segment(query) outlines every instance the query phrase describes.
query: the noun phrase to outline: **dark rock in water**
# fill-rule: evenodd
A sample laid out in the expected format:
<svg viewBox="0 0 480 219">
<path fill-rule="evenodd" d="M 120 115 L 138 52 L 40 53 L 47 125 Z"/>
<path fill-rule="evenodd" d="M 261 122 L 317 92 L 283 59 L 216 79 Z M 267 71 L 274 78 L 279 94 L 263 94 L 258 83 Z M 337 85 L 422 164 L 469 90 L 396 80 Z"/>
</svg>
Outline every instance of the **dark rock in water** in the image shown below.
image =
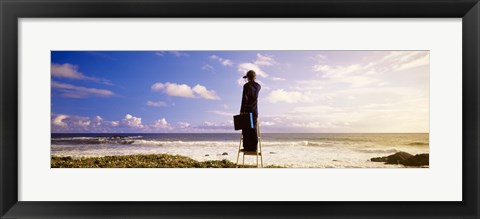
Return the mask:
<svg viewBox="0 0 480 219">
<path fill-rule="evenodd" d="M 387 161 L 387 157 L 374 157 L 376 158 L 371 158 L 370 161 L 375 162 L 386 162 Z"/>
<path fill-rule="evenodd" d="M 415 155 L 415 156 L 405 152 L 399 152 L 392 155 L 384 157 L 381 157 L 371 158 L 371 161 L 376 162 L 385 162 L 385 164 L 402 164 L 406 166 L 425 166 L 429 165 L 429 155 L 428 153 Z"/>
<path fill-rule="evenodd" d="M 211 156 L 209 154 L 205 154 L 205 156 Z"/>
<path fill-rule="evenodd" d="M 387 164 L 402 164 L 402 162 L 414 156 L 410 154 L 405 152 L 398 152 L 390 156 L 382 157 L 371 158 L 371 161 L 376 162 L 384 162 Z"/>
<path fill-rule="evenodd" d="M 408 166 L 422 166 L 429 165 L 429 154 L 427 153 L 425 154 L 418 154 L 407 159 L 402 162 L 403 165 Z"/>
<path fill-rule="evenodd" d="M 227 154 L 229 153 L 226 152 L 222 153 L 222 155 L 229 155 Z"/>
<path fill-rule="evenodd" d="M 337 162 L 339 160 L 331 160 Z"/>
</svg>

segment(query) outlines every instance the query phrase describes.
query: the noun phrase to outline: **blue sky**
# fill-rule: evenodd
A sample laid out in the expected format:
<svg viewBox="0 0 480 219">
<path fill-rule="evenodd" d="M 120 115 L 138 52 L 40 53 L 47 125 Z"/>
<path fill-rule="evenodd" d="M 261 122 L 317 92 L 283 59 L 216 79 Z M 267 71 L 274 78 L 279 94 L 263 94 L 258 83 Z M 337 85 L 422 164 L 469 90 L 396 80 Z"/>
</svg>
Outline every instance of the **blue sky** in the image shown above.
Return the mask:
<svg viewBox="0 0 480 219">
<path fill-rule="evenodd" d="M 259 118 L 263 132 L 317 132 L 321 133 L 354 132 L 429 132 L 429 51 L 424 51 L 51 51 L 52 113 L 52 132 L 90 132 L 94 133 L 141 132 L 233 132 L 232 115 L 239 113 L 244 73 L 251 69 L 257 72 L 257 80 L 262 86 L 259 99 Z"/>
</svg>

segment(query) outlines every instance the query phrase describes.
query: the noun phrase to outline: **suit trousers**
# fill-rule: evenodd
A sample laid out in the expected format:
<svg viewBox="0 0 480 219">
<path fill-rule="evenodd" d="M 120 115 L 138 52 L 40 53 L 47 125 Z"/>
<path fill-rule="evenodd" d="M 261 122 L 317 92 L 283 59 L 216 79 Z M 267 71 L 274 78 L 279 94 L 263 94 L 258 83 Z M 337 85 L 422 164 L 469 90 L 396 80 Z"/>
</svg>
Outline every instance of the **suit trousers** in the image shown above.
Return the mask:
<svg viewBox="0 0 480 219">
<path fill-rule="evenodd" d="M 257 115 L 253 115 L 254 127 L 255 128 L 246 129 L 242 129 L 243 141 L 243 147 L 245 151 L 256 151 L 257 149 L 258 142 L 257 123 Z"/>
</svg>

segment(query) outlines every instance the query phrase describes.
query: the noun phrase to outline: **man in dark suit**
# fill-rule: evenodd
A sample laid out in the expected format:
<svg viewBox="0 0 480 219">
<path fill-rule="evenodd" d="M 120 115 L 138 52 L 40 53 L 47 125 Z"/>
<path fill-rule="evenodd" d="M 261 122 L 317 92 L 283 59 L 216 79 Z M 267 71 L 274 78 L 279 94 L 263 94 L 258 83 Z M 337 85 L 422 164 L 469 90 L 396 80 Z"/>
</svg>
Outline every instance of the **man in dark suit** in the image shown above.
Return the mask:
<svg viewBox="0 0 480 219">
<path fill-rule="evenodd" d="M 242 129 L 243 139 L 243 146 L 245 151 L 256 151 L 258 142 L 257 127 L 258 109 L 257 105 L 259 92 L 261 88 L 260 84 L 256 82 L 255 83 L 256 75 L 255 71 L 251 70 L 242 78 L 247 78 L 248 82 L 244 84 L 243 89 L 241 108 L 240 112 L 241 114 L 246 113 L 252 113 L 253 117 L 254 125 L 255 129 Z"/>
</svg>

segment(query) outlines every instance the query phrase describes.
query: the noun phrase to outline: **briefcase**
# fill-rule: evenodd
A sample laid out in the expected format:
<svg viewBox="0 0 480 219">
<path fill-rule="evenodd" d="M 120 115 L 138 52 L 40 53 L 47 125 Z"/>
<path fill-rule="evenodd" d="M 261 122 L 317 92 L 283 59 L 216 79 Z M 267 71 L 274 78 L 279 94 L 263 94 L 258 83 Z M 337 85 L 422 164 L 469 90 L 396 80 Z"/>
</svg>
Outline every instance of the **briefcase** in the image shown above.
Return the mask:
<svg viewBox="0 0 480 219">
<path fill-rule="evenodd" d="M 252 113 L 249 113 L 247 114 L 234 115 L 233 117 L 234 121 L 234 128 L 235 130 L 248 129 L 253 129 L 254 127 L 253 117 Z"/>
</svg>

